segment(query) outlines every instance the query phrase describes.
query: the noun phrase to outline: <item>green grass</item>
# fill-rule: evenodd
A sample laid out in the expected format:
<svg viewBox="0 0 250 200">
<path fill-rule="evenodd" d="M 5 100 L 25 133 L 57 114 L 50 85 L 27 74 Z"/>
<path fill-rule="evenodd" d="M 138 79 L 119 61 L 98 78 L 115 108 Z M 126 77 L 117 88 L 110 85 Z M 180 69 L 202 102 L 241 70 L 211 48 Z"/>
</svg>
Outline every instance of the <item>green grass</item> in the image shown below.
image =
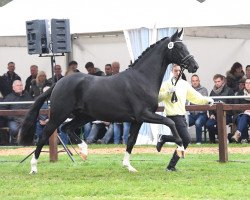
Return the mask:
<svg viewBox="0 0 250 200">
<path fill-rule="evenodd" d="M 123 154 L 113 155 L 89 155 L 87 162 L 82 162 L 78 156 L 74 156 L 76 163 L 71 162 L 67 155 L 59 154 L 59 161 L 55 163 L 49 163 L 48 154 L 42 154 L 39 160 L 38 169 L 38 174 L 34 175 L 29 175 L 30 166 L 29 164 L 30 158 L 21 164 L 17 163 L 25 156 L 0 156 L 0 199 L 78 199 L 148 199 L 156 200 L 169 199 L 238 199 L 250 199 L 250 154 L 230 154 L 229 159 L 235 162 L 221 163 L 217 162 L 218 158 L 218 154 L 190 154 L 178 163 L 179 172 L 165 172 L 165 166 L 170 159 L 170 155 L 154 153 L 156 154 L 136 154 L 131 157 L 131 164 L 140 172 L 136 173 L 129 173 L 122 165 Z"/>
</svg>

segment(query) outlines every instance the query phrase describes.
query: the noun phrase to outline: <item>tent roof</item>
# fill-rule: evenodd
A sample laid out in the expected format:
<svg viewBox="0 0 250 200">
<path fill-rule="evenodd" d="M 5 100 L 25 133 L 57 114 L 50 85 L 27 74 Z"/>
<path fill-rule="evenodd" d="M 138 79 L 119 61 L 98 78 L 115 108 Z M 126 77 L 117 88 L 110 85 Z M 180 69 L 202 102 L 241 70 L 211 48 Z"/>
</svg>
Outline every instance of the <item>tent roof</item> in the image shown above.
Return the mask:
<svg viewBox="0 0 250 200">
<path fill-rule="evenodd" d="M 150 0 L 128 0 L 124 1 L 110 0 L 101 1 L 99 0 L 43 0 L 15 0 L 0 8 L 0 36 L 19 35 L 26 35 L 25 21 L 39 19 L 50 19 L 54 18 L 61 19 L 70 19 L 71 33 L 103 32 L 146 27 L 151 28 L 155 27 L 159 28 L 164 27 L 184 27 L 207 26 L 233 25 L 238 24 L 250 24 L 250 18 L 246 17 L 249 1 L 247 0 L 210 0 L 200 3 L 196 0 L 158 0 L 154 1 Z"/>
</svg>

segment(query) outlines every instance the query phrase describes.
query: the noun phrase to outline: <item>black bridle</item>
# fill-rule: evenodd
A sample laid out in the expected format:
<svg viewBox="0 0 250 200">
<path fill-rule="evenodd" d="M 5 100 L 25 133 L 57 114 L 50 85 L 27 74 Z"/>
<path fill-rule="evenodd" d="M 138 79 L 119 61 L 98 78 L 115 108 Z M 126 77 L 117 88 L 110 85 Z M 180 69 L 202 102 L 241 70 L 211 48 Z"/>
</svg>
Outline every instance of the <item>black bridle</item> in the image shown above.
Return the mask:
<svg viewBox="0 0 250 200">
<path fill-rule="evenodd" d="M 195 56 L 188 54 L 190 55 L 188 55 L 181 59 L 180 65 L 179 65 L 181 68 L 180 74 L 178 76 L 174 84 L 172 80 L 172 85 L 175 86 L 176 86 L 176 85 L 183 73 L 185 69 L 189 69 L 188 68 L 187 64 L 185 64 L 188 60 L 194 57 Z M 170 42 L 168 45 L 169 50 L 170 48 L 171 53 L 173 53 L 172 49 L 174 48 L 174 43 L 181 42 L 183 41 L 176 41 L 174 42 Z M 175 90 L 172 95 L 171 102 L 174 103 L 178 101 L 178 99 L 176 95 L 176 94 Z"/>
</svg>

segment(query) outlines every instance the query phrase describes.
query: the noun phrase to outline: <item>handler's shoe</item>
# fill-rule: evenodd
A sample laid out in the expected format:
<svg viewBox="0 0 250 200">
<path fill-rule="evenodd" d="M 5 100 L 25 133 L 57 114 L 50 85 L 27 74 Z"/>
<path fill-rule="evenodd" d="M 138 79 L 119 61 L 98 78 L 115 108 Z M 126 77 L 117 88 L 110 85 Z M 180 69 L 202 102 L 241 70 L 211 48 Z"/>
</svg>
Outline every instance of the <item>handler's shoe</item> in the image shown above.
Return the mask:
<svg viewBox="0 0 250 200">
<path fill-rule="evenodd" d="M 231 140 L 234 142 L 239 142 L 240 137 L 241 135 L 239 131 L 237 130 L 233 136 L 232 136 Z"/>
<path fill-rule="evenodd" d="M 158 137 L 157 144 L 156 148 L 158 152 L 160 152 L 165 142 L 162 140 L 162 134 L 159 134 Z"/>
<path fill-rule="evenodd" d="M 87 159 L 88 151 L 88 147 L 86 143 L 82 140 L 82 143 L 78 144 L 79 150 L 79 154 L 84 161 Z"/>
<path fill-rule="evenodd" d="M 171 171 L 177 172 L 176 171 L 178 170 L 176 168 L 172 166 L 168 166 L 166 169 L 166 171 L 172 172 Z"/>
</svg>

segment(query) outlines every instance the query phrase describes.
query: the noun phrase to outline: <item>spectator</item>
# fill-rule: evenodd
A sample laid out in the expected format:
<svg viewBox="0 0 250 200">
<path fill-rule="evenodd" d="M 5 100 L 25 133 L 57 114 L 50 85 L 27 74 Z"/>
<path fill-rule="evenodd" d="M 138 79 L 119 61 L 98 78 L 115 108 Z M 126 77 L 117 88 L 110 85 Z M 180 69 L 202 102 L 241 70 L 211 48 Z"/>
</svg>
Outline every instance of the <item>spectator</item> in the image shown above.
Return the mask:
<svg viewBox="0 0 250 200">
<path fill-rule="evenodd" d="M 244 78 L 242 78 L 238 81 L 239 85 L 239 91 L 234 94 L 237 95 L 238 95 L 239 92 L 245 88 L 245 84 L 246 78 L 242 77 Z"/>
<path fill-rule="evenodd" d="M 85 66 L 85 67 L 88 72 L 88 74 L 98 76 L 105 76 L 104 72 L 99 69 L 100 68 L 95 68 L 93 63 L 91 62 L 87 62 Z"/>
<path fill-rule="evenodd" d="M 81 72 L 76 68 L 78 67 L 78 63 L 75 61 L 70 61 L 67 68 L 65 75 L 65 76 L 71 74 L 75 72 Z"/>
<path fill-rule="evenodd" d="M 47 86 L 50 86 L 50 84 L 46 78 L 46 73 L 43 71 L 39 71 L 37 75 L 36 79 L 32 80 L 31 83 L 30 91 L 29 92 L 31 96 L 35 99 L 38 98 L 36 97 L 43 93 L 43 89 Z"/>
<path fill-rule="evenodd" d="M 183 142 L 184 149 L 187 148 L 191 140 L 190 134 L 188 133 L 187 126 L 186 117 L 185 119 L 186 109 L 185 111 L 186 100 L 196 104 L 204 104 L 213 103 L 213 99 L 209 97 L 205 97 L 203 96 L 193 88 L 191 86 L 187 81 L 181 79 L 176 83 L 181 71 L 181 67 L 177 65 L 174 65 L 172 70 L 173 76 L 172 78 L 164 82 L 163 82 L 159 95 L 159 102 L 163 101 L 164 105 L 164 111 L 167 117 L 172 121 L 173 121 L 176 126 L 177 131 Z M 180 157 L 178 155 L 176 149 L 165 171 L 176 171 L 175 167 Z M 159 135 L 157 146 L 157 151 L 161 151 L 163 144 L 168 141 L 167 135 Z M 176 95 L 176 100 L 172 99 L 174 91 Z"/>
<path fill-rule="evenodd" d="M 101 139 L 97 140 L 97 143 L 102 144 L 107 144 L 111 142 L 113 138 L 114 134 L 114 125 L 113 123 L 105 122 L 104 121 L 105 127 L 106 129 L 105 134 Z"/>
<path fill-rule="evenodd" d="M 238 112 L 240 112 L 237 117 L 236 120 L 237 129 L 231 139 L 235 142 L 248 143 L 249 137 L 248 131 L 248 127 L 250 123 L 250 110 L 243 110 Z M 241 96 L 245 96 L 250 97 L 250 78 L 247 78 L 245 82 L 245 89 L 242 90 L 236 95 Z M 250 102 L 250 98 L 246 98 L 244 99 L 235 99 L 235 103 L 238 104 L 249 104 Z"/>
<path fill-rule="evenodd" d="M 90 131 L 89 134 L 86 139 L 87 143 L 91 144 L 92 143 L 96 142 L 96 140 L 103 137 L 106 131 L 105 126 L 106 128 L 106 122 L 103 122 L 98 120 L 93 122 L 92 121 L 92 126 Z M 99 68 L 95 68 L 93 63 L 91 62 L 87 62 L 85 66 L 86 70 L 88 71 L 88 74 L 98 76 L 104 76 L 105 74 Z"/>
<path fill-rule="evenodd" d="M 2 98 L 6 96 L 8 92 L 7 89 L 7 84 L 3 78 L 4 77 L 0 76 L 0 97 Z"/>
<path fill-rule="evenodd" d="M 210 96 L 234 96 L 234 91 L 226 85 L 224 76 L 220 74 L 217 74 L 213 76 L 214 86 L 210 94 Z M 207 122 L 206 121 L 206 126 L 209 132 L 210 143 L 215 143 L 215 135 L 218 135 L 217 128 L 216 111 L 209 111 L 209 118 Z M 232 112 L 227 112 L 226 117 L 226 124 L 228 124 L 232 122 Z M 220 101 L 228 104 L 233 103 L 233 100 L 231 99 L 216 99 L 216 102 Z"/>
<path fill-rule="evenodd" d="M 12 93 L 12 86 L 14 81 L 17 80 L 21 80 L 21 79 L 15 72 L 15 63 L 13 62 L 9 62 L 8 65 L 7 69 L 9 70 L 4 74 L 3 75 L 3 79 L 5 83 L 6 87 L 6 95 Z"/>
<path fill-rule="evenodd" d="M 102 121 L 99 123 L 93 123 L 92 128 L 89 134 L 89 137 L 87 138 L 87 142 L 95 141 L 93 140 L 98 138 L 94 135 L 101 135 L 100 139 L 97 140 L 97 143 L 102 144 L 108 144 L 112 139 L 114 135 L 114 128 L 113 123 L 111 123 Z M 111 64 L 106 64 L 105 67 L 105 72 L 106 76 L 111 76 L 112 74 L 112 68 Z M 104 132 L 104 136 L 102 136 L 102 134 L 96 132 Z M 93 130 L 97 130 L 98 131 L 93 131 Z M 105 131 L 102 131 L 103 130 Z"/>
<path fill-rule="evenodd" d="M 85 160 L 86 160 L 88 152 L 87 144 L 77 135 L 75 134 L 71 134 L 72 138 L 78 145 L 79 149 L 79 153 L 82 159 Z M 65 74 L 65 76 L 69 75 L 73 73 L 80 72 L 77 68 L 78 67 L 78 63 L 75 61 L 70 61 L 67 70 Z M 85 139 L 88 134 L 89 134 L 91 127 L 91 123 L 90 122 L 86 124 L 85 124 L 83 128 L 84 130 L 84 134 L 85 136 L 86 134 Z M 68 137 L 65 137 L 66 133 L 62 130 L 62 123 L 59 128 L 59 135 L 62 136 L 63 136 L 62 139 L 64 142 L 68 142 Z M 81 129 L 78 129 L 74 131 L 77 131 Z M 67 121 L 71 119 L 66 120 Z"/>
<path fill-rule="evenodd" d="M 6 88 L 4 84 L 5 83 L 2 79 L 2 76 L 0 76 L 0 102 L 2 102 L 4 97 L 6 93 L 5 92 L 5 88 Z M 6 119 L 2 116 L 0 116 L 0 128 L 7 126 L 6 125 Z"/>
<path fill-rule="evenodd" d="M 30 101 L 34 100 L 32 98 L 27 91 L 24 90 L 22 82 L 19 80 L 15 80 L 13 83 L 13 92 L 9 94 L 4 98 L 3 102 L 15 102 L 26 101 Z M 8 116 L 8 124 L 10 131 L 11 142 L 12 144 L 16 144 L 17 135 L 22 123 L 24 116 Z M 26 109 L 30 107 L 30 105 L 28 104 L 12 104 L 8 105 L 2 105 L 1 104 L 0 109 L 12 110 L 21 109 Z"/>
<path fill-rule="evenodd" d="M 31 75 L 27 78 L 25 84 L 26 82 L 25 87 L 25 89 L 28 93 L 31 86 L 31 81 L 35 79 L 36 79 L 38 71 L 38 66 L 36 65 L 31 65 L 30 68 L 30 73 Z"/>
<path fill-rule="evenodd" d="M 129 122 L 124 122 L 122 123 L 114 123 L 114 144 L 120 144 L 121 142 L 121 140 L 123 144 L 127 144 L 129 134 L 131 123 Z"/>
<path fill-rule="evenodd" d="M 29 92 L 31 96 L 35 99 L 47 89 L 50 85 L 47 79 L 46 80 L 46 75 L 44 71 L 39 71 L 37 75 L 36 79 L 32 80 L 31 83 L 30 91 Z M 36 125 L 35 142 L 36 143 L 42 138 L 42 134 L 44 126 L 46 125 L 49 119 L 48 115 L 39 115 L 37 121 Z M 42 107 L 43 109 L 47 109 L 48 107 L 47 103 L 45 103 Z"/>
<path fill-rule="evenodd" d="M 207 116 L 207 112 L 203 111 L 190 111 L 190 115 L 188 116 L 189 126 L 191 126 L 195 125 L 196 131 L 196 144 L 198 144 L 198 145 L 202 143 L 202 127 L 205 125 L 208 118 Z M 191 78 L 191 84 L 194 89 L 198 92 L 204 96 L 208 96 L 208 92 L 206 88 L 200 85 L 200 80 L 198 75 L 194 74 Z"/>
<path fill-rule="evenodd" d="M 120 67 L 120 63 L 116 61 L 114 62 L 113 62 L 111 66 L 112 66 L 112 73 L 113 75 L 119 73 Z"/>
<path fill-rule="evenodd" d="M 239 62 L 235 62 L 231 68 L 226 74 L 226 80 L 227 86 L 233 90 L 235 94 L 238 90 L 239 92 L 239 80 L 244 76 L 244 72 L 242 66 Z"/>
<path fill-rule="evenodd" d="M 60 65 L 55 65 L 53 69 L 54 70 L 54 74 L 53 78 L 55 79 L 52 79 L 52 77 L 48 79 L 48 81 L 50 85 L 54 83 L 58 83 L 56 82 L 58 81 L 65 76 L 62 75 L 62 70 Z"/>
<path fill-rule="evenodd" d="M 92 122 L 92 127 L 88 137 L 86 139 L 87 144 L 91 144 L 96 142 L 99 139 L 98 143 L 105 143 L 105 144 L 109 143 L 112 138 L 113 134 L 113 125 L 108 122 L 100 121 L 96 121 Z"/>
<path fill-rule="evenodd" d="M 106 76 L 111 76 L 112 74 L 112 68 L 111 64 L 106 64 L 105 67 L 105 72 Z"/>
<path fill-rule="evenodd" d="M 250 78 L 250 65 L 247 65 L 245 69 L 245 78 Z"/>
<path fill-rule="evenodd" d="M 122 138 L 122 142 L 125 144 L 127 144 L 127 142 L 129 134 L 130 127 L 131 123 L 127 122 L 122 122 L 124 123 L 114 123 L 114 143 L 116 144 L 120 144 L 121 142 L 121 136 Z M 111 64 L 112 68 L 112 71 L 113 75 L 118 74 L 120 69 L 120 63 L 116 61 L 115 61 Z M 123 130 L 123 134 L 121 134 L 122 132 Z"/>
</svg>

